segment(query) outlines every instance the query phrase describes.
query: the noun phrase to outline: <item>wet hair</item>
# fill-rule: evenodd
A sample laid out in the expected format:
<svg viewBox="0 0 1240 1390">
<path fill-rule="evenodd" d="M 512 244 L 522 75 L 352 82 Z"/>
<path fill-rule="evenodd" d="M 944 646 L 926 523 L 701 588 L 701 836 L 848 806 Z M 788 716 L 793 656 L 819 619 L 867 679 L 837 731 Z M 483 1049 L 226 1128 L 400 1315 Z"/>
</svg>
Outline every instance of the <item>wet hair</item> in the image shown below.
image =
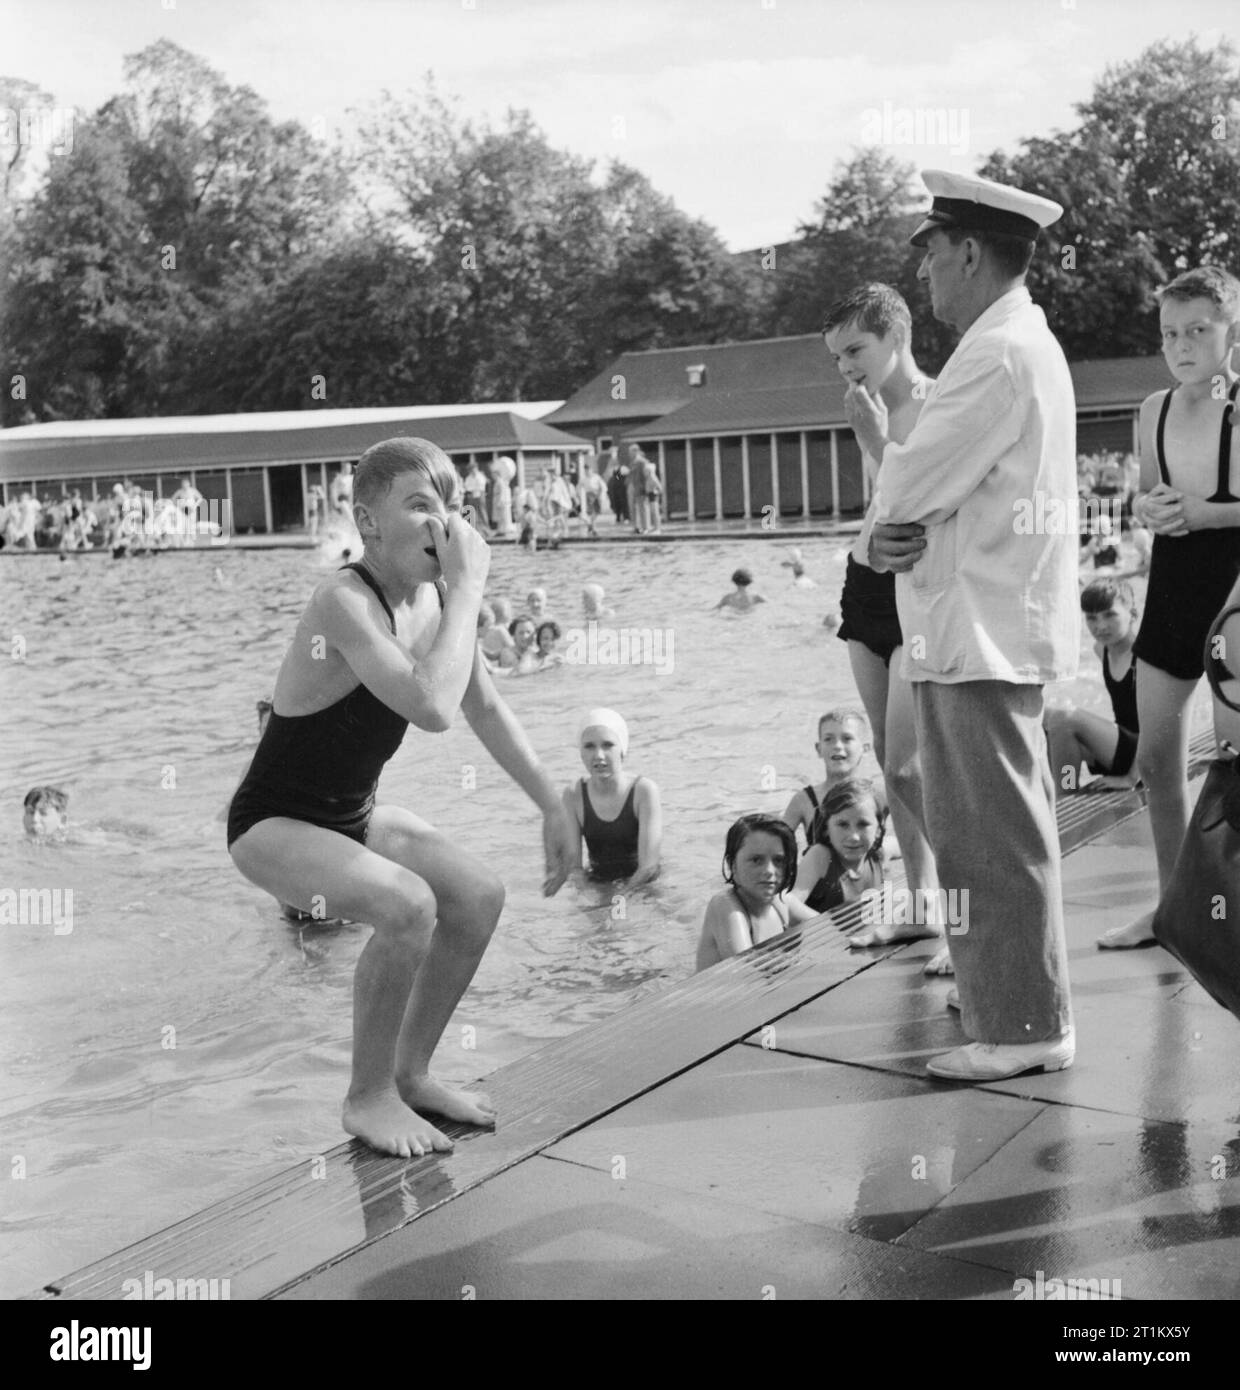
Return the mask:
<svg viewBox="0 0 1240 1390">
<path fill-rule="evenodd" d="M 511 621 L 512 612 L 512 602 L 501 595 L 489 601 L 497 622 Z"/>
<path fill-rule="evenodd" d="M 734 571 L 731 577 L 731 582 L 736 585 L 742 587 L 746 587 L 753 582 L 753 577 L 751 573 L 747 568 L 741 567 Z"/>
<path fill-rule="evenodd" d="M 742 816 L 734 822 L 727 833 L 722 863 L 722 876 L 727 883 L 734 884 L 734 863 L 750 834 L 765 833 L 780 839 L 784 852 L 785 866 L 784 879 L 778 890 L 781 894 L 791 888 L 796 882 L 798 855 L 794 831 L 781 818 L 765 813 L 751 813 Z"/>
<path fill-rule="evenodd" d="M 824 335 L 838 328 L 855 323 L 858 329 L 883 338 L 899 323 L 911 334 L 912 321 L 908 306 L 902 295 L 891 286 L 881 282 L 869 282 L 855 289 L 828 309 L 822 329 Z"/>
<path fill-rule="evenodd" d="M 553 640 L 559 640 L 562 634 L 559 624 L 552 620 L 547 620 L 538 625 L 535 636 L 536 645 L 540 645 L 543 632 L 546 630 L 550 630 L 552 634 Z"/>
<path fill-rule="evenodd" d="M 954 247 L 966 238 L 972 239 L 988 251 L 1000 271 L 1010 278 L 1023 277 L 1031 264 L 1036 244 L 1035 240 L 1011 234 L 963 226 L 948 226 L 940 228 Z"/>
<path fill-rule="evenodd" d="M 1080 596 L 1081 611 L 1086 614 L 1093 614 L 1105 612 L 1116 602 L 1124 603 L 1130 610 L 1135 611 L 1136 603 L 1135 595 L 1131 585 L 1127 581 L 1108 577 L 1094 580 L 1083 589 Z"/>
<path fill-rule="evenodd" d="M 871 738 L 871 730 L 869 720 L 863 709 L 857 706 L 842 706 L 832 708 L 820 716 L 818 723 L 818 740 L 821 741 L 823 726 L 828 723 L 834 723 L 844 725 L 851 722 L 859 724 L 866 738 Z"/>
<path fill-rule="evenodd" d="M 1165 300 L 1187 301 L 1198 298 L 1207 299 L 1216 306 L 1228 321 L 1240 320 L 1240 280 L 1221 268 L 1207 265 L 1187 271 L 1177 276 L 1156 293 L 1160 304 Z"/>
<path fill-rule="evenodd" d="M 68 794 L 61 788 L 49 785 L 41 785 L 29 790 L 24 799 L 24 808 L 30 810 L 38 810 L 45 806 L 50 806 L 62 814 L 67 813 L 68 801 Z"/>
<path fill-rule="evenodd" d="M 880 804 L 872 783 L 861 778 L 849 778 L 828 789 L 815 815 L 810 833 L 810 844 L 820 844 L 834 854 L 834 850 L 830 843 L 828 830 L 830 818 L 849 808 L 871 801 L 875 808 L 877 824 L 876 838 L 866 857 L 880 862 L 886 823 L 886 813 Z"/>
<path fill-rule="evenodd" d="M 427 478 L 446 505 L 458 504 L 462 495 L 459 476 L 449 457 L 439 446 L 428 440 L 414 437 L 398 437 L 375 444 L 365 451 L 358 462 L 354 476 L 353 501 L 373 509 L 384 500 L 396 478 L 407 472 L 418 472 Z"/>
<path fill-rule="evenodd" d="M 537 633 L 537 626 L 533 618 L 525 613 L 512 619 L 508 626 L 508 630 L 511 636 L 515 637 L 516 628 L 525 622 L 535 627 Z"/>
</svg>

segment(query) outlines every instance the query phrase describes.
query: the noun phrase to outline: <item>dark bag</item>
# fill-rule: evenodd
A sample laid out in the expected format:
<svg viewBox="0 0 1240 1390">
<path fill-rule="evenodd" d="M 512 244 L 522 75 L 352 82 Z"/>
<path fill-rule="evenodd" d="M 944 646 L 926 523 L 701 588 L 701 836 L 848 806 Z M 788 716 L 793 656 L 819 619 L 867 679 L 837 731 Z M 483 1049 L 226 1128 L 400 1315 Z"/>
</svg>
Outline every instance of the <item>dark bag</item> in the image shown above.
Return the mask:
<svg viewBox="0 0 1240 1390">
<path fill-rule="evenodd" d="M 1169 881 L 1155 914 L 1153 929 L 1156 941 L 1181 962 L 1216 1001 L 1240 1019 L 1240 757 L 1212 761 Z M 1218 616 L 1206 640 L 1206 670 L 1214 695 L 1229 708 L 1240 710 L 1220 687 L 1231 674 L 1215 656 L 1215 640 L 1225 619 L 1240 610 L 1230 607 Z"/>
</svg>

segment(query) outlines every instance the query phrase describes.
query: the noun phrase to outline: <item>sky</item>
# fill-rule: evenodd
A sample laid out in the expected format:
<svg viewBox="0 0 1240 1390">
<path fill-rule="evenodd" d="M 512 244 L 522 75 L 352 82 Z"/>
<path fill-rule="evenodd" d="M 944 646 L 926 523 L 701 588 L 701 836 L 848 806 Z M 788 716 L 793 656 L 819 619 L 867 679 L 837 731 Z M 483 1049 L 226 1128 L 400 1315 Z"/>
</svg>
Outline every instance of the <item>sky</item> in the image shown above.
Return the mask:
<svg viewBox="0 0 1240 1390">
<path fill-rule="evenodd" d="M 122 58 L 165 36 L 206 60 L 231 84 L 252 86 L 277 119 L 297 118 L 318 135 L 352 129 L 350 110 L 421 88 L 427 70 L 468 115 L 500 121 L 508 108 L 527 108 L 553 145 L 597 161 L 598 172 L 613 158 L 635 166 L 686 212 L 710 222 L 733 251 L 786 241 L 813 212 L 837 164 L 861 144 L 878 144 L 919 167 L 974 171 L 995 148 L 1012 153 L 1024 139 L 1071 127 L 1106 67 L 1134 59 L 1154 41 L 1196 35 L 1206 47 L 1237 29 L 1235 0 L 797 0 L 0 0 L 0 73 L 33 81 L 65 105 L 92 111 L 122 88 Z"/>
</svg>

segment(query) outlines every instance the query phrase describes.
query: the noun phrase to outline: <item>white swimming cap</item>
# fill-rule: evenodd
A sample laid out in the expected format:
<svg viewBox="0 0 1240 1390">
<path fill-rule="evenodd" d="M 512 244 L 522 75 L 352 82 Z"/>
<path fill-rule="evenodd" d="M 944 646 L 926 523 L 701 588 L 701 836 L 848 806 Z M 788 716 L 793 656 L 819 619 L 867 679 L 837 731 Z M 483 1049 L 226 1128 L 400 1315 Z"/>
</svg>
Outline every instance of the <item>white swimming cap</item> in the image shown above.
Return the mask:
<svg viewBox="0 0 1240 1390">
<path fill-rule="evenodd" d="M 579 745 L 587 730 L 593 727 L 600 727 L 606 729 L 614 734 L 622 755 L 627 755 L 629 743 L 629 736 L 626 722 L 616 711 L 602 706 L 591 710 L 585 715 L 579 729 L 578 739 Z"/>
</svg>

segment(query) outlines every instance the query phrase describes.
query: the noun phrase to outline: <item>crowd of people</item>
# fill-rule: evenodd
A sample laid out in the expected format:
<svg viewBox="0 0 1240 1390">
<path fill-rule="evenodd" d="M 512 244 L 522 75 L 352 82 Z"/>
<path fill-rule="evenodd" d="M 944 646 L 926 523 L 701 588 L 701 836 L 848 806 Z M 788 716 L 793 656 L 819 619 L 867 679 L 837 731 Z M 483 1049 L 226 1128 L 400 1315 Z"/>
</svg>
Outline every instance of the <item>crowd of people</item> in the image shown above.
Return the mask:
<svg viewBox="0 0 1240 1390">
<path fill-rule="evenodd" d="M 60 497 L 45 493 L 41 501 L 25 489 L 0 511 L 0 548 L 19 550 L 50 549 L 64 551 L 108 549 L 117 557 L 127 554 L 150 554 L 162 549 L 195 544 L 209 522 L 202 519 L 201 509 L 204 499 L 187 477 L 169 497 L 157 497 L 128 479 L 114 484 L 110 492 L 85 499 L 77 486 Z"/>
</svg>

